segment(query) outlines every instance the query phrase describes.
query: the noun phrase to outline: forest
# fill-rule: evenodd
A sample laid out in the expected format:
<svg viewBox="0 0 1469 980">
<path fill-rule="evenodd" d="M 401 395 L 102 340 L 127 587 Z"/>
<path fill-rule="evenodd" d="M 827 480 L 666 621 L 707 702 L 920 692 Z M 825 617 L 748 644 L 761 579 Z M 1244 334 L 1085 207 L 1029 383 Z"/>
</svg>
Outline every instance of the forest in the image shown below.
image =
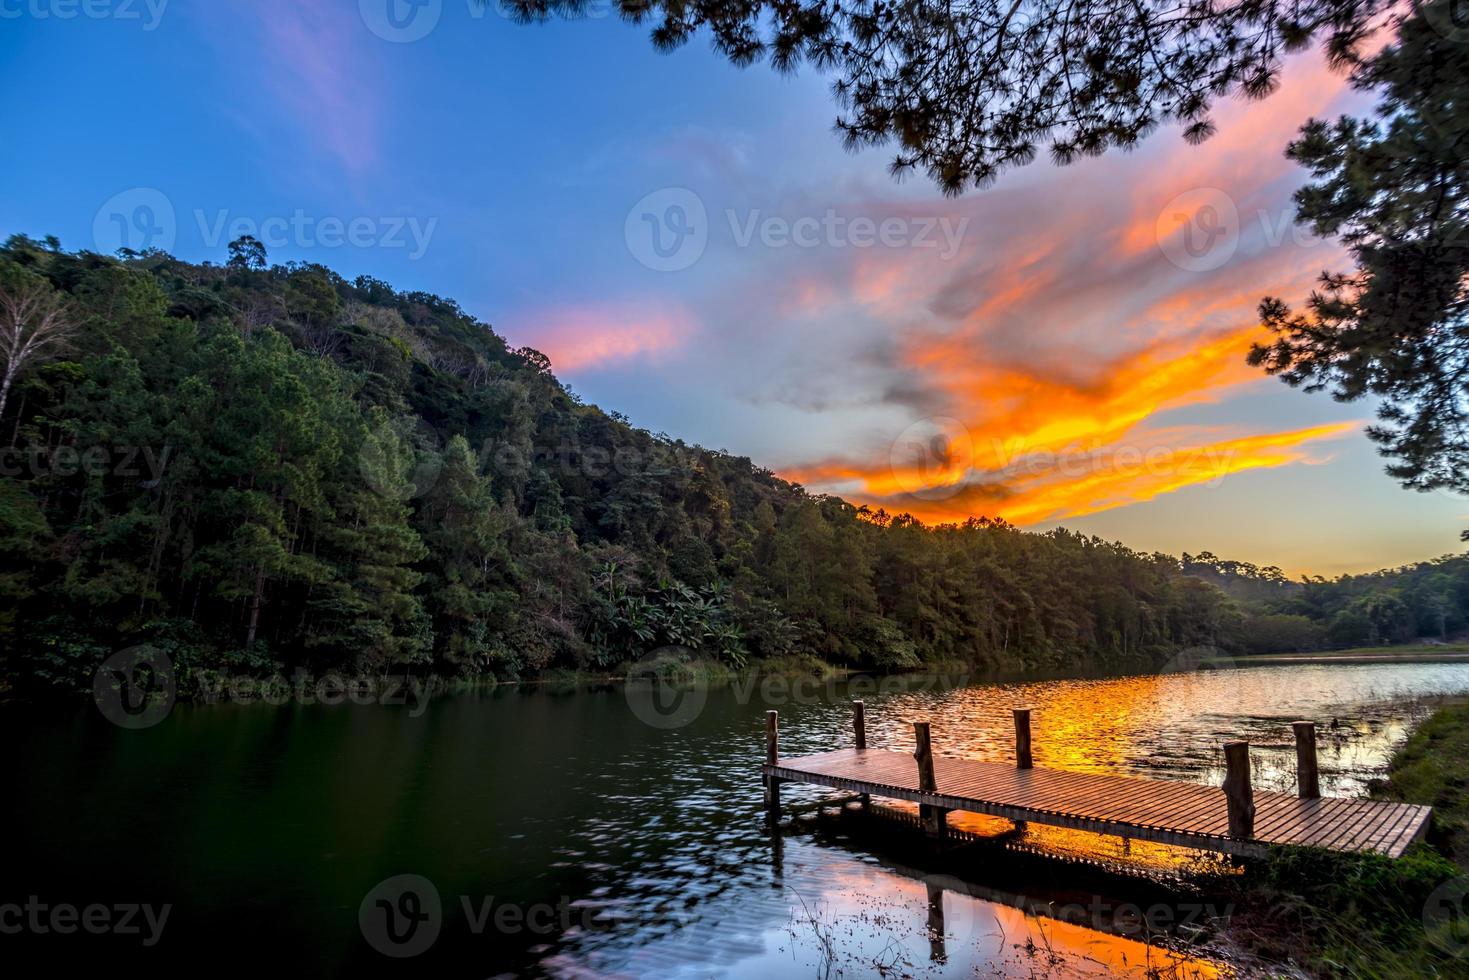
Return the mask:
<svg viewBox="0 0 1469 980">
<path fill-rule="evenodd" d="M 521 678 L 558 669 L 608 673 L 665 646 L 739 668 L 801 656 L 855 669 L 889 671 L 952 663 L 997 670 L 1160 664 L 1187 647 L 1262 652 L 1447 638 L 1469 628 L 1469 558 L 1451 557 L 1373 575 L 1290 581 L 1278 570 L 1203 556 L 1148 554 L 1063 529 L 1035 534 L 984 516 L 937 527 L 808 492 L 747 459 L 639 428 L 624 416 L 585 403 L 555 378 L 543 354 L 508 344 L 449 300 L 308 264 L 271 265 L 258 241 L 236 240 L 224 264 L 193 264 L 156 252 L 103 256 L 17 235 L 0 247 L 0 309 L 9 338 L 42 337 L 32 348 L 10 344 L 0 405 L 0 686 L 13 691 L 87 690 L 100 662 L 119 649 L 146 644 L 165 651 L 184 679 L 201 671 L 264 675 L 287 670 Z"/>
</svg>

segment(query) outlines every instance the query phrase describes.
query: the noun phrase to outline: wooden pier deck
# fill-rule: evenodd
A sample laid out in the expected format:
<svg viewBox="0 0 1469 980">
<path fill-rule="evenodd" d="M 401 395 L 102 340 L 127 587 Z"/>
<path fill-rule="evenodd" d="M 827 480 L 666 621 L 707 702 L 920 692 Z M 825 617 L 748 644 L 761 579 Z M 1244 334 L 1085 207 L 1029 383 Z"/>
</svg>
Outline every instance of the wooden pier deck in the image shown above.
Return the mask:
<svg viewBox="0 0 1469 980">
<path fill-rule="evenodd" d="M 1018 738 L 1017 759 L 1022 765 L 932 756 L 926 722 L 914 725 L 919 749 L 913 753 L 858 747 L 786 759 L 776 756 L 772 713 L 764 774 L 769 804 L 778 809 L 780 782 L 818 784 L 861 794 L 919 802 L 929 832 L 941 836 L 945 811 L 957 810 L 1249 857 L 1261 856 L 1273 845 L 1311 846 L 1339 852 L 1376 852 L 1397 858 L 1427 831 L 1431 807 L 1360 799 L 1326 798 L 1315 795 L 1314 732 L 1304 795 L 1251 792 L 1248 781 L 1248 747 L 1234 742 L 1245 751 L 1227 751 L 1236 785 L 1226 790 L 1194 783 L 1036 769 L 1029 766 L 1029 718 L 1024 718 L 1023 741 Z M 860 706 L 857 710 L 858 742 L 865 747 Z M 1238 786 L 1240 757 L 1244 759 L 1244 787 Z"/>
</svg>

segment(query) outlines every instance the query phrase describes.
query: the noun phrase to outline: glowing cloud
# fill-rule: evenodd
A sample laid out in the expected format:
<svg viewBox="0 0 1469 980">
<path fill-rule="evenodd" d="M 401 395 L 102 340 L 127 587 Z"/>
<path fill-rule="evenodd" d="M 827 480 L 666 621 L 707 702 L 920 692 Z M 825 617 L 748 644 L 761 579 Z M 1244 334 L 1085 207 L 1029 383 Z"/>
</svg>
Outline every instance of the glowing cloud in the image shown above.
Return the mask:
<svg viewBox="0 0 1469 980">
<path fill-rule="evenodd" d="M 680 310 L 606 307 L 571 307 L 535 313 L 523 328 L 511 331 L 526 343 L 548 356 L 555 372 L 571 374 L 609 367 L 634 360 L 660 357 L 679 348 L 693 329 L 693 320 Z"/>
<path fill-rule="evenodd" d="M 1189 486 L 1214 483 L 1232 473 L 1308 460 L 1304 444 L 1345 434 L 1358 426 L 1350 422 L 1219 439 L 1218 427 L 1150 428 L 1146 423 L 1170 409 L 1221 399 L 1230 388 L 1260 380 L 1244 362 L 1244 351 L 1262 331 L 1254 327 L 1204 337 L 1162 341 L 1071 375 L 1056 365 L 1006 365 L 949 351 L 918 350 L 909 355 L 931 371 L 934 382 L 949 391 L 958 416 L 933 416 L 915 422 L 894 439 L 886 452 L 859 460 L 831 460 L 784 471 L 789 478 L 844 494 L 860 502 L 938 522 L 983 515 L 1025 524 L 1078 516 L 1144 501 Z"/>
</svg>

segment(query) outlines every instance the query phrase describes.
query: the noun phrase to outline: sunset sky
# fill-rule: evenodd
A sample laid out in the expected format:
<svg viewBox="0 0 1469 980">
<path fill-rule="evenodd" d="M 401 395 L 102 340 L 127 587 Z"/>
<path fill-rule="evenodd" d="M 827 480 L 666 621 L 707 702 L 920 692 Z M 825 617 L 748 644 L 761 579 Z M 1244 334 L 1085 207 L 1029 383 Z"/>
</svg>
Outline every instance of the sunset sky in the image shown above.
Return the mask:
<svg viewBox="0 0 1469 980">
<path fill-rule="evenodd" d="M 652 430 L 744 455 L 812 488 L 935 521 L 989 514 L 1038 530 L 1063 525 L 1149 550 L 1203 552 L 1332 576 L 1455 552 L 1469 500 L 1397 489 L 1361 430 L 1374 408 L 1291 390 L 1244 364 L 1263 294 L 1300 298 L 1323 268 L 1341 268 L 1341 253 L 1291 225 L 1290 194 L 1303 178 L 1281 150 L 1307 116 L 1362 110 L 1363 102 L 1311 54 L 1291 63 L 1279 92 L 1263 103 L 1221 105 L 1217 136 L 1197 149 L 1163 129 L 1137 150 L 1057 169 L 1044 162 L 1004 175 L 992 189 L 945 200 L 921 174 L 896 184 L 886 173 L 889 150 L 847 154 L 830 131 L 835 112 L 823 77 L 729 67 L 700 39 L 672 56 L 653 53 L 644 30 L 606 16 L 525 28 L 467 0 L 432 0 L 410 17 L 386 18 L 387 0 L 284 0 L 203 4 L 137 2 L 123 15 L 0 19 L 0 80 L 12 94 L 0 157 L 0 233 L 57 234 L 68 248 L 116 249 L 120 236 L 145 234 L 187 259 L 222 261 L 235 223 L 264 230 L 272 261 L 307 260 L 452 297 L 515 344 L 540 348 L 579 395 Z M 14 136 L 26 131 L 67 134 L 44 143 Z M 339 244 L 329 221 L 358 230 Z"/>
</svg>

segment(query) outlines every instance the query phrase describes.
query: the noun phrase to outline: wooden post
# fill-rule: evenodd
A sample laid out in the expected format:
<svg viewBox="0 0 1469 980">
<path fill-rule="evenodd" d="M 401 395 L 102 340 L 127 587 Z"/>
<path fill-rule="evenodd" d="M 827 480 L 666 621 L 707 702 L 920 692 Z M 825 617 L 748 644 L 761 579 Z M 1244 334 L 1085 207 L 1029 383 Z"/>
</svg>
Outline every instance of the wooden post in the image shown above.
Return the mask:
<svg viewBox="0 0 1469 980">
<path fill-rule="evenodd" d="M 767 744 L 766 765 L 771 766 L 778 764 L 778 711 L 769 709 L 766 713 L 766 728 Z M 779 781 L 773 774 L 767 773 L 765 777 L 765 798 L 767 817 L 774 822 L 779 817 L 780 799 Z"/>
<path fill-rule="evenodd" d="M 1320 797 L 1315 726 L 1312 721 L 1297 721 L 1292 723 L 1295 737 L 1298 773 L 1298 794 L 1301 799 L 1312 799 Z"/>
<path fill-rule="evenodd" d="M 1248 742 L 1236 741 L 1224 744 L 1224 750 L 1227 770 L 1223 788 L 1227 798 L 1229 836 L 1238 839 L 1250 839 L 1253 834 L 1255 810 L 1252 791 Z"/>
<path fill-rule="evenodd" d="M 1013 710 L 1016 746 L 1016 769 L 1029 769 L 1033 768 L 1031 744 L 1030 708 L 1018 708 Z M 1028 830 L 1027 822 L 1018 820 L 1013 822 L 1015 831 L 1022 834 Z"/>
<path fill-rule="evenodd" d="M 930 739 L 930 723 L 914 721 L 916 744 L 914 756 L 918 764 L 919 780 L 920 792 L 935 793 L 937 789 Z M 942 837 L 945 827 L 945 812 L 943 808 L 920 803 L 920 821 L 925 831 L 931 836 Z"/>
<path fill-rule="evenodd" d="M 1028 769 L 1032 768 L 1030 713 L 1030 708 L 1018 708 L 1013 710 L 1016 741 L 1016 765 L 1018 769 Z"/>
<path fill-rule="evenodd" d="M 862 700 L 853 701 L 853 717 L 855 740 L 855 747 L 860 750 L 867 749 L 865 730 L 865 705 Z"/>
</svg>

